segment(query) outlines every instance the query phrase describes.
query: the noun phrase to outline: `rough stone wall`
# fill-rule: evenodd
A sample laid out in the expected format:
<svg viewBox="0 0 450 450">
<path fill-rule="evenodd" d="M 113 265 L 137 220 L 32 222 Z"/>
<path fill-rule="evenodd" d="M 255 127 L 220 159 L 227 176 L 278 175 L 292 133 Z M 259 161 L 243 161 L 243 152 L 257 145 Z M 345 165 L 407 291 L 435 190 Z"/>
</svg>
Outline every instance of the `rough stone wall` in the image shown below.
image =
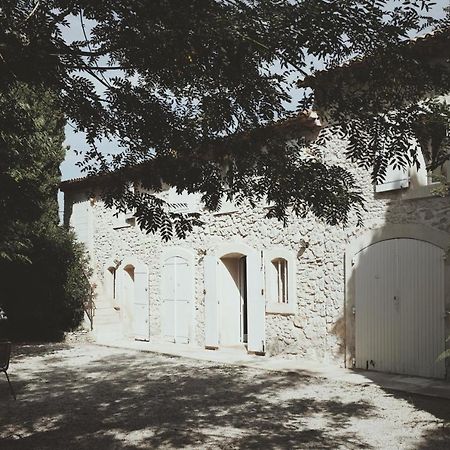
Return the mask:
<svg viewBox="0 0 450 450">
<path fill-rule="evenodd" d="M 145 235 L 136 226 L 114 230 L 112 212 L 104 208 L 101 201 L 96 201 L 93 207 L 94 215 L 94 251 L 98 273 L 102 275 L 104 265 L 109 259 L 124 258 L 131 254 L 149 266 L 150 326 L 151 336 L 160 335 L 160 263 L 163 249 L 169 246 L 180 246 L 193 251 L 195 256 L 195 343 L 204 345 L 204 304 L 203 259 L 218 243 L 239 242 L 258 250 L 268 249 L 277 246 L 293 251 L 297 256 L 296 290 L 297 294 L 297 315 L 266 314 L 266 334 L 267 350 L 269 354 L 296 354 L 318 359 L 324 358 L 343 361 L 344 305 L 345 290 L 344 275 L 344 251 L 350 241 L 369 229 L 382 227 L 389 223 L 405 223 L 426 225 L 450 233 L 450 197 L 431 197 L 420 199 L 403 200 L 399 192 L 384 193 L 375 197 L 369 175 L 365 172 L 352 166 L 343 156 L 344 143 L 337 140 L 329 143 L 325 153 L 329 162 L 344 165 L 354 173 L 363 189 L 367 204 L 363 227 L 356 227 L 356 217 L 352 217 L 347 227 L 329 226 L 310 217 L 302 220 L 292 216 L 285 227 L 275 219 L 265 219 L 266 209 L 258 207 L 251 211 L 244 207 L 235 213 L 219 215 L 205 213 L 203 219 L 205 223 L 204 227 L 196 229 L 183 241 L 176 239 L 168 243 L 162 242 L 158 235 Z"/>
</svg>

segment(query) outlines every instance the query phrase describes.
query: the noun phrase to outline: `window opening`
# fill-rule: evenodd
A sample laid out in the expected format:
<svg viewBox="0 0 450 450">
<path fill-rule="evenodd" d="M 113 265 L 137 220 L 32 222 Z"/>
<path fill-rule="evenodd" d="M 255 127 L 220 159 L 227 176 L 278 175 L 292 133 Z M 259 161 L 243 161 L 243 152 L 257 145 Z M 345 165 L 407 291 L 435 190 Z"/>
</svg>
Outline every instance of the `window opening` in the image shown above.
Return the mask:
<svg viewBox="0 0 450 450">
<path fill-rule="evenodd" d="M 288 270 L 287 261 L 283 258 L 278 258 L 271 261 L 274 266 L 276 271 L 277 276 L 277 280 L 276 284 L 277 288 L 277 299 L 278 303 L 288 303 Z"/>
<path fill-rule="evenodd" d="M 427 175 L 427 184 L 432 184 L 438 182 L 447 181 L 448 177 L 448 164 L 449 156 L 448 152 L 449 142 L 449 129 L 448 116 L 439 111 L 441 114 L 437 115 L 438 119 L 434 116 L 424 115 L 419 123 L 415 126 L 415 132 L 420 144 L 422 154 L 425 162 Z"/>
<path fill-rule="evenodd" d="M 241 334 L 243 343 L 248 343 L 248 325 L 247 302 L 247 278 L 246 257 L 244 256 L 239 259 L 239 279 L 241 299 Z"/>
</svg>

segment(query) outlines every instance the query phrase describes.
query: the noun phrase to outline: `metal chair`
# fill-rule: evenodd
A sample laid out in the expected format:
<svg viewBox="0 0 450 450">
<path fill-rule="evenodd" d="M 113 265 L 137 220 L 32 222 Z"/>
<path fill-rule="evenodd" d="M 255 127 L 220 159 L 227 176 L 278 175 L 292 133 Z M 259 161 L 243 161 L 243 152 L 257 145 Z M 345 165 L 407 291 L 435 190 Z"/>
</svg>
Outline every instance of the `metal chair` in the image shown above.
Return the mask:
<svg viewBox="0 0 450 450">
<path fill-rule="evenodd" d="M 0 371 L 4 372 L 6 376 L 10 389 L 12 395 L 14 399 L 15 400 L 16 400 L 16 396 L 8 375 L 7 371 L 9 367 L 10 358 L 11 352 L 11 342 L 7 341 L 2 341 L 4 342 L 0 342 Z"/>
</svg>

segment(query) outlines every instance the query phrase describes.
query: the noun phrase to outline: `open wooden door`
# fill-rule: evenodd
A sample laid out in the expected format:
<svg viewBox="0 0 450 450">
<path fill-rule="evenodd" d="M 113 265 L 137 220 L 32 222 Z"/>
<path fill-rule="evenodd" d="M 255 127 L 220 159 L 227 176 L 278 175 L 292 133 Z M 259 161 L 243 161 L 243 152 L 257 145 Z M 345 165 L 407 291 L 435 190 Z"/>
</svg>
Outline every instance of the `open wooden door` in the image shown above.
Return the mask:
<svg viewBox="0 0 450 450">
<path fill-rule="evenodd" d="M 217 257 L 210 255 L 204 256 L 204 275 L 205 297 L 205 347 L 209 349 L 217 349 L 219 344 L 218 312 L 218 302 L 219 304 L 218 287 L 217 283 L 218 281 L 218 261 Z"/>
<path fill-rule="evenodd" d="M 248 325 L 248 351 L 260 354 L 265 354 L 265 307 L 264 284 L 264 275 L 263 258 L 261 252 L 253 252 L 247 255 L 247 303 Z"/>
<path fill-rule="evenodd" d="M 134 271 L 134 294 L 133 329 L 134 336 L 136 340 L 141 340 L 148 341 L 150 336 L 149 323 L 149 309 L 148 286 L 148 269 L 144 266 L 136 267 Z"/>
</svg>

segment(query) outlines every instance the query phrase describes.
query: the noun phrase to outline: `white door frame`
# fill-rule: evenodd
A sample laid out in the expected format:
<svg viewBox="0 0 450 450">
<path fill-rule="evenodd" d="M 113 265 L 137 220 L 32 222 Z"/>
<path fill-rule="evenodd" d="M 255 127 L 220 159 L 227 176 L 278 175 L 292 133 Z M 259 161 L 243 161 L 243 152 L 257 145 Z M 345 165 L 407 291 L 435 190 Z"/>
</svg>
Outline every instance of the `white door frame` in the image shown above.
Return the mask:
<svg viewBox="0 0 450 450">
<path fill-rule="evenodd" d="M 412 224 L 388 224 L 383 227 L 367 231 L 357 238 L 352 241 L 346 248 L 345 255 L 345 301 L 344 306 L 345 328 L 345 365 L 348 369 L 353 367 L 354 359 L 356 355 L 355 350 L 355 318 L 354 314 L 355 302 L 355 281 L 353 265 L 355 255 L 370 246 L 379 242 L 392 239 L 401 239 L 401 238 L 418 240 L 430 243 L 444 250 L 444 252 L 448 251 L 450 243 L 450 234 L 427 226 Z M 450 257 L 447 257 L 444 263 L 445 278 L 444 294 L 445 310 L 450 312 Z M 450 336 L 450 318 L 447 314 L 445 326 L 445 335 Z M 446 358 L 446 363 L 447 379 L 450 375 L 450 358 Z M 450 342 L 446 341 L 446 350 L 450 349 Z"/>
<path fill-rule="evenodd" d="M 216 246 L 209 254 L 214 256 L 219 262 L 220 259 L 228 256 L 237 255 L 245 256 L 247 259 L 247 320 L 251 320 L 251 314 L 249 310 L 249 302 L 250 294 L 248 289 L 249 279 L 249 266 L 252 271 L 250 266 L 253 262 L 248 263 L 250 259 L 257 261 L 262 265 L 263 263 L 262 253 L 249 246 L 241 242 L 234 242 L 232 243 L 222 243 Z M 261 349 L 259 349 L 259 342 L 257 350 L 252 349 L 252 344 L 250 335 L 252 327 L 249 321 L 247 326 L 248 340 L 249 338 L 248 347 L 249 351 L 255 351 L 258 353 L 264 353 L 265 341 L 265 330 L 263 330 L 263 341 Z M 262 296 L 264 295 L 263 291 L 264 285 L 263 280 L 261 280 L 261 286 L 258 290 Z M 265 301 L 263 297 L 261 301 L 264 309 L 263 315 L 265 316 Z M 261 268 L 261 276 L 263 276 L 264 272 Z M 265 317 L 261 320 L 265 321 Z M 219 310 L 217 314 L 220 314 Z"/>
</svg>

